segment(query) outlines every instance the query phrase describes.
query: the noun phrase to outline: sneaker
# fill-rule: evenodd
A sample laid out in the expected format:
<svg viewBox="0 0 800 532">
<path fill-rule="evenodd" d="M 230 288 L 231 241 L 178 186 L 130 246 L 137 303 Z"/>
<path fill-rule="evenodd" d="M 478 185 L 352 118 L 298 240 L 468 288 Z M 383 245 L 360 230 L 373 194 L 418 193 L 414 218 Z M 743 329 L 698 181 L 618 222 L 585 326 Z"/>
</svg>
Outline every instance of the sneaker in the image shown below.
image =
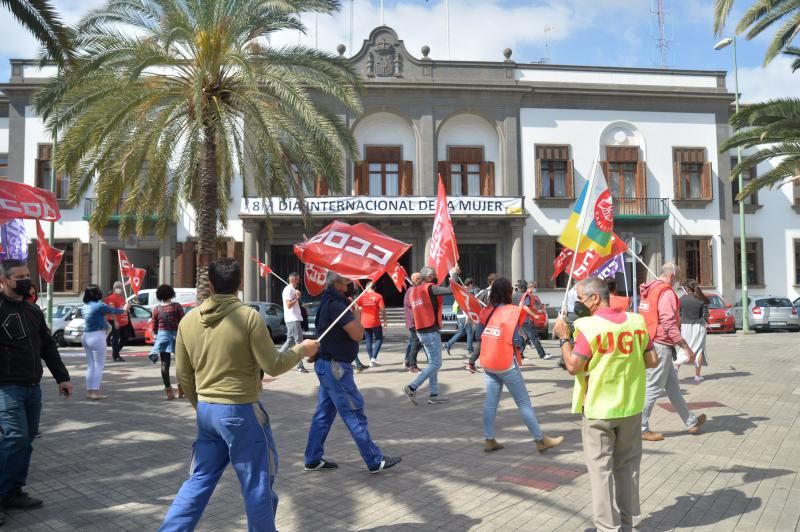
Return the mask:
<svg viewBox="0 0 800 532">
<path fill-rule="evenodd" d="M 661 441 L 665 439 L 662 434 L 650 431 L 642 432 L 641 439 L 644 441 Z"/>
<path fill-rule="evenodd" d="M 486 439 L 484 443 L 484 452 L 491 452 L 497 450 L 503 449 L 505 447 L 494 439 Z"/>
<path fill-rule="evenodd" d="M 392 457 L 384 456 L 384 459 L 377 465 L 369 468 L 369 473 L 373 474 L 377 473 L 383 470 L 388 469 L 396 465 L 401 462 L 401 457 Z"/>
<path fill-rule="evenodd" d="M 370 367 L 379 367 L 380 365 L 377 360 L 378 359 L 370 359 Z"/>
<path fill-rule="evenodd" d="M 403 392 L 408 399 L 415 405 L 417 404 L 416 397 L 415 399 L 416 394 L 416 390 L 414 390 L 409 386 L 411 385 L 404 385 L 402 389 Z"/>
<path fill-rule="evenodd" d="M 2 504 L 5 509 L 9 509 L 13 508 L 26 510 L 39 508 L 43 505 L 43 501 L 39 499 L 30 496 L 19 489 L 16 490 L 2 499 Z"/>
<path fill-rule="evenodd" d="M 466 364 L 464 369 L 473 374 L 477 373 L 477 370 L 474 364 L 473 364 L 467 363 L 469 364 Z"/>
<path fill-rule="evenodd" d="M 362 365 L 356 367 L 356 372 L 359 374 L 363 373 L 364 369 L 366 369 L 366 366 Z"/>
<path fill-rule="evenodd" d="M 298 365 L 296 369 L 297 372 L 302 374 L 306 374 L 309 373 L 307 369 L 302 365 Z"/>
<path fill-rule="evenodd" d="M 119 357 L 113 359 L 114 362 L 125 362 L 125 359 L 123 357 L 119 356 Z"/>
<path fill-rule="evenodd" d="M 148 359 L 154 364 L 156 364 L 157 363 L 159 358 L 157 353 L 151 353 L 149 354 L 148 355 Z"/>
<path fill-rule="evenodd" d="M 706 422 L 707 418 L 706 414 L 700 414 L 702 415 L 698 416 L 697 421 L 693 426 L 688 429 L 688 433 L 695 434 L 699 432 L 701 426 Z"/>
<path fill-rule="evenodd" d="M 542 440 L 536 441 L 536 446 L 539 453 L 546 451 L 548 449 L 555 447 L 559 445 L 563 442 L 564 438 L 563 436 L 556 437 L 552 437 L 544 436 Z"/>
<path fill-rule="evenodd" d="M 418 373 L 422 371 L 418 366 L 410 366 L 408 369 L 409 373 L 413 373 L 412 374 Z"/>
<path fill-rule="evenodd" d="M 338 464 L 332 461 L 328 461 L 323 459 L 309 464 L 304 464 L 304 469 L 307 471 L 315 471 L 332 470 L 338 468 Z"/>
<path fill-rule="evenodd" d="M 543 356 L 543 360 L 551 360 L 555 358 L 556 358 L 556 356 L 549 353 L 546 353 L 544 357 Z"/>
<path fill-rule="evenodd" d="M 704 378 L 701 376 L 695 376 L 694 378 L 694 382 L 698 384 L 704 381 Z"/>
<path fill-rule="evenodd" d="M 451 350 L 451 346 L 449 344 L 445 344 L 443 345 L 448 355 L 448 356 L 452 356 Z"/>
<path fill-rule="evenodd" d="M 430 404 L 446 403 L 449 402 L 449 398 L 438 396 L 440 395 L 436 395 L 434 396 L 429 396 L 427 403 Z"/>
</svg>

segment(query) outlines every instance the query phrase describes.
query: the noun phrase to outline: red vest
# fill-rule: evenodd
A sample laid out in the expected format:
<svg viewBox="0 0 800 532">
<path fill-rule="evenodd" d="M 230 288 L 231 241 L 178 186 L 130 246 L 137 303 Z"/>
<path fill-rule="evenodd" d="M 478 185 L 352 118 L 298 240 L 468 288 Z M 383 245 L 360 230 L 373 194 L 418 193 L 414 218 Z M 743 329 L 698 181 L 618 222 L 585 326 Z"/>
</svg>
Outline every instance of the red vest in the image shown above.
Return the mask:
<svg viewBox="0 0 800 532">
<path fill-rule="evenodd" d="M 514 333 L 520 321 L 521 307 L 513 305 L 504 305 L 495 309 L 488 321 L 481 336 L 480 359 L 481 366 L 486 370 L 498 372 L 508 370 L 512 365 L 513 361 L 512 357 L 516 357 L 517 365 L 521 364 L 521 358 L 513 343 Z"/>
<path fill-rule="evenodd" d="M 629 311 L 630 305 L 630 298 L 626 296 L 622 296 L 611 294 L 610 297 L 610 302 L 609 307 L 625 312 Z"/>
<path fill-rule="evenodd" d="M 437 295 L 438 305 L 438 312 L 434 316 L 433 302 L 430 295 L 429 288 L 434 283 L 423 283 L 413 288 L 409 300 L 409 304 L 411 308 L 414 321 L 414 329 L 420 330 L 435 326 L 441 328 L 442 322 L 442 297 Z"/>
<path fill-rule="evenodd" d="M 661 295 L 666 292 L 670 292 L 676 301 L 678 312 L 680 309 L 680 302 L 677 295 L 670 285 L 660 280 L 648 293 L 648 295 L 640 301 L 638 310 L 639 314 L 643 316 L 647 329 L 648 334 L 651 339 L 655 338 L 659 322 L 658 311 L 658 302 Z"/>
</svg>

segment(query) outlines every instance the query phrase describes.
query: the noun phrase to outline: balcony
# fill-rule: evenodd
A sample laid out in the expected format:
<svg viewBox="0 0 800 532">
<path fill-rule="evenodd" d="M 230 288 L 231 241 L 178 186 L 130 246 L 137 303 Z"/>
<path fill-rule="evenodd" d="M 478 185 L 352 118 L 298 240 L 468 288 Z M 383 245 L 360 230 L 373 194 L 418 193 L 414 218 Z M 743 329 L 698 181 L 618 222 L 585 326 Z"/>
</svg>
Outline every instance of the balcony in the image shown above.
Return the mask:
<svg viewBox="0 0 800 532">
<path fill-rule="evenodd" d="M 669 198 L 647 197 L 649 198 L 614 198 L 613 202 L 614 214 L 614 219 L 622 221 L 627 220 L 646 220 L 659 221 L 666 220 L 669 215 Z"/>
<path fill-rule="evenodd" d="M 97 198 L 84 198 L 84 208 L 83 219 L 87 221 L 91 219 L 92 215 L 96 209 L 97 203 Z M 113 209 L 109 217 L 109 223 L 118 223 L 122 217 L 121 213 L 122 207 L 122 201 L 120 201 Z M 158 216 L 152 215 L 147 217 L 148 219 L 153 220 L 157 219 Z"/>
</svg>

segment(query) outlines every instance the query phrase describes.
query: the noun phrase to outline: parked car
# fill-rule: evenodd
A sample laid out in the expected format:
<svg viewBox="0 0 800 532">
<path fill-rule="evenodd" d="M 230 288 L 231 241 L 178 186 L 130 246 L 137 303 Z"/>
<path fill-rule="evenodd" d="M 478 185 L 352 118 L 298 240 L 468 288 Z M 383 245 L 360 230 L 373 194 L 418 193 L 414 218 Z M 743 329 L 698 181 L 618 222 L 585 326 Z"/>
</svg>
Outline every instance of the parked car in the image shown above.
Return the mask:
<svg viewBox="0 0 800 532">
<path fill-rule="evenodd" d="M 800 297 L 799 297 L 793 301 L 793 305 L 796 310 L 797 310 L 798 314 L 800 314 Z"/>
<path fill-rule="evenodd" d="M 132 294 L 128 297 L 128 301 L 151 309 L 160 303 L 155 297 L 156 289 L 141 289 L 137 295 Z M 195 288 L 174 288 L 176 296 L 172 301 L 184 304 L 196 304 L 197 293 Z"/>
<path fill-rule="evenodd" d="M 134 337 L 129 341 L 141 341 L 145 339 L 146 332 L 149 326 L 152 315 L 150 310 L 140 305 L 131 305 L 130 310 L 131 322 L 134 332 Z M 67 324 L 64 330 L 64 341 L 69 344 L 80 344 L 84 331 L 84 320 L 81 313 L 82 306 L 73 310 L 70 315 L 70 319 Z"/>
<path fill-rule="evenodd" d="M 64 339 L 64 330 L 68 322 L 68 318 L 74 309 L 78 308 L 84 304 L 81 302 L 70 302 L 68 303 L 58 304 L 53 310 L 51 329 L 51 333 L 57 345 L 63 347 L 67 345 Z"/>
<path fill-rule="evenodd" d="M 273 340 L 285 339 L 287 331 L 284 319 L 283 309 L 282 305 L 270 302 L 249 302 L 245 304 L 256 310 L 264 321 Z"/>
<path fill-rule="evenodd" d="M 144 340 L 146 344 L 150 345 L 154 344 L 155 340 L 153 335 L 152 316 L 145 331 L 145 335 Z M 184 315 L 197 306 L 196 301 L 188 303 L 181 303 L 184 310 Z"/>
<path fill-rule="evenodd" d="M 721 296 L 715 293 L 706 293 L 709 300 L 709 315 L 706 327 L 708 333 L 730 333 L 735 332 L 736 326 L 735 327 L 734 313 L 732 309 L 732 305 L 725 303 Z"/>
<path fill-rule="evenodd" d="M 787 297 L 766 295 L 760 296 L 748 297 L 748 312 L 750 328 L 755 331 L 778 330 L 785 330 L 800 331 L 800 318 L 798 318 L 798 311 Z M 737 301 L 733 308 L 736 329 L 742 329 L 742 310 L 741 301 Z"/>
</svg>

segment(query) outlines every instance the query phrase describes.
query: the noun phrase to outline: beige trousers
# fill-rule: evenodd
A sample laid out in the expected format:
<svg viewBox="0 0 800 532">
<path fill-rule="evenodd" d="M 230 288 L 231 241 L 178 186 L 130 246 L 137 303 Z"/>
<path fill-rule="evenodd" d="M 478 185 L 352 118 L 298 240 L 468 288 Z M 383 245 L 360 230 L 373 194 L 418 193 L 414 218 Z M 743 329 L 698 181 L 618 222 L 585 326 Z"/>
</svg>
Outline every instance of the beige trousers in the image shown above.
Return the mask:
<svg viewBox="0 0 800 532">
<path fill-rule="evenodd" d="M 642 448 L 640 428 L 641 413 L 628 417 L 608 420 L 583 418 L 582 427 L 583 447 L 591 485 L 593 518 L 598 531 L 639 530 L 641 521 L 639 495 L 639 476 Z"/>
</svg>

